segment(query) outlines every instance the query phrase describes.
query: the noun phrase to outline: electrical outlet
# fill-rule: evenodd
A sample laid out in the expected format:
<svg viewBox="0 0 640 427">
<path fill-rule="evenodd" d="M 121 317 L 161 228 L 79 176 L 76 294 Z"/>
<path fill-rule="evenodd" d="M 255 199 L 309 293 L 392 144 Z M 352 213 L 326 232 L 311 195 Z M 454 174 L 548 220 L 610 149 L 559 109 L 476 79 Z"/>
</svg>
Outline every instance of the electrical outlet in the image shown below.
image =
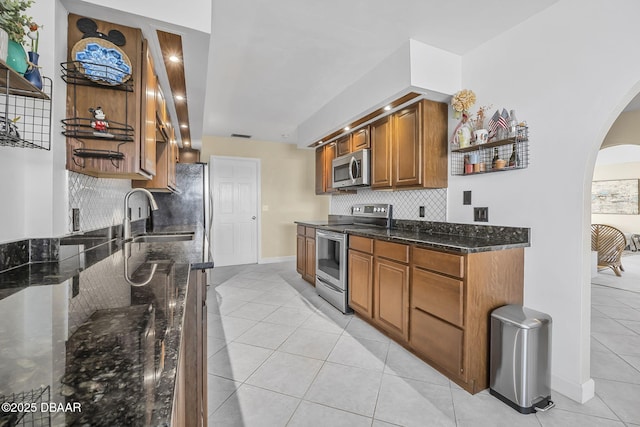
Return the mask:
<svg viewBox="0 0 640 427">
<path fill-rule="evenodd" d="M 463 205 L 471 205 L 471 191 L 463 191 Z"/>
<path fill-rule="evenodd" d="M 474 221 L 479 222 L 488 222 L 488 207 L 475 207 L 474 210 Z"/>
<path fill-rule="evenodd" d="M 425 218 L 425 206 L 420 206 L 419 209 L 419 217 L 423 218 L 424 216 Z"/>
<path fill-rule="evenodd" d="M 72 208 L 72 231 L 79 231 L 80 229 L 80 212 L 79 208 Z"/>
</svg>

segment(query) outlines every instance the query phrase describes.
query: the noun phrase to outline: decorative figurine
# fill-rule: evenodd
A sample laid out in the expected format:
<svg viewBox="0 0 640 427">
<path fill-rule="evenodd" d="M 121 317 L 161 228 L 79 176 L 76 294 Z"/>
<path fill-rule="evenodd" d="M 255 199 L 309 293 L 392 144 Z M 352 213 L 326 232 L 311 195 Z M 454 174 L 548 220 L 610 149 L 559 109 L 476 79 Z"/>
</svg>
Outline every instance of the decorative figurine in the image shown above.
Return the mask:
<svg viewBox="0 0 640 427">
<path fill-rule="evenodd" d="M 91 120 L 91 126 L 94 130 L 93 135 L 95 136 L 107 138 L 112 138 L 115 136 L 108 132 L 109 124 L 106 118 L 105 114 L 100 106 L 95 109 L 90 107 L 89 110 L 94 116 L 94 120 Z"/>
</svg>

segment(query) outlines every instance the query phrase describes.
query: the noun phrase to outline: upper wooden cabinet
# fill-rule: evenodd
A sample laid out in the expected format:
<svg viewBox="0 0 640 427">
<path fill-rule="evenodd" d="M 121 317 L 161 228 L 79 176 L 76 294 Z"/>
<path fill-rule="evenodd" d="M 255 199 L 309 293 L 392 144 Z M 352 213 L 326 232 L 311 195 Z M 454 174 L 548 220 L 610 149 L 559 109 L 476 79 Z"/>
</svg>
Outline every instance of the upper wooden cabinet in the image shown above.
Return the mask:
<svg viewBox="0 0 640 427">
<path fill-rule="evenodd" d="M 338 157 L 363 149 L 370 148 L 369 127 L 368 125 L 355 131 L 336 140 L 337 148 L 337 157 Z"/>
<path fill-rule="evenodd" d="M 392 188 L 392 143 L 391 139 L 392 135 L 392 116 L 387 116 L 371 124 L 370 129 L 370 137 L 372 154 L 371 163 L 371 188 Z"/>
<path fill-rule="evenodd" d="M 448 182 L 447 141 L 447 104 L 426 100 L 422 100 L 391 115 L 371 124 L 372 172 L 372 189 L 445 188 Z"/>
<path fill-rule="evenodd" d="M 370 142 L 369 125 L 359 129 L 355 131 L 351 134 L 351 151 L 355 151 L 363 149 L 370 148 Z"/>
<path fill-rule="evenodd" d="M 337 152 L 336 157 L 339 157 L 348 154 L 352 151 L 351 148 L 351 136 L 350 134 L 342 137 L 337 140 L 336 139 Z"/>
<path fill-rule="evenodd" d="M 113 30 L 120 31 L 126 40 L 126 44 L 117 47 L 128 57 L 131 64 L 131 75 L 121 83 L 109 84 L 95 78 L 88 78 L 81 63 L 76 61 L 72 54 L 77 43 L 83 40 L 84 34 L 77 28 L 77 21 L 83 17 L 69 13 L 67 39 L 68 52 L 67 61 L 63 66 L 63 78 L 67 83 L 67 94 L 66 117 L 63 123 L 65 127 L 64 133 L 67 137 L 67 159 L 66 166 L 68 170 L 98 177 L 140 179 L 150 179 L 155 172 L 156 155 L 152 139 L 146 136 L 153 126 L 145 124 L 147 120 L 146 113 L 151 105 L 155 103 L 156 77 L 143 39 L 141 30 L 94 19 L 97 31 L 106 34 Z M 99 106 L 103 110 L 108 127 L 106 132 L 94 132 L 90 123 L 95 120 L 89 109 L 97 109 Z"/>
<path fill-rule="evenodd" d="M 177 190 L 176 177 L 176 166 L 178 154 L 178 147 L 175 138 L 175 132 L 169 116 L 166 110 L 166 105 L 159 87 L 157 87 L 156 96 L 151 103 L 151 91 L 148 91 L 148 101 L 145 113 L 147 129 L 145 143 L 143 147 L 146 150 L 150 149 L 154 150 L 154 167 L 156 172 L 151 180 L 132 180 L 132 187 L 137 188 L 145 188 L 151 191 L 170 192 Z"/>
<path fill-rule="evenodd" d="M 142 108 L 143 126 L 144 132 L 142 133 L 143 141 L 141 147 L 141 168 L 153 175 L 156 175 L 156 128 L 157 124 L 156 113 L 156 108 L 158 88 L 158 79 L 154 68 L 154 64 L 146 40 L 143 40 L 143 50 L 144 54 L 143 61 L 143 71 L 142 80 L 146 89 L 143 93 L 143 98 L 141 104 Z"/>
<path fill-rule="evenodd" d="M 315 173 L 316 185 L 316 194 L 329 194 L 337 191 L 332 187 L 333 183 L 332 176 L 332 160 L 337 157 L 337 142 L 332 142 L 316 149 L 316 169 Z"/>
</svg>

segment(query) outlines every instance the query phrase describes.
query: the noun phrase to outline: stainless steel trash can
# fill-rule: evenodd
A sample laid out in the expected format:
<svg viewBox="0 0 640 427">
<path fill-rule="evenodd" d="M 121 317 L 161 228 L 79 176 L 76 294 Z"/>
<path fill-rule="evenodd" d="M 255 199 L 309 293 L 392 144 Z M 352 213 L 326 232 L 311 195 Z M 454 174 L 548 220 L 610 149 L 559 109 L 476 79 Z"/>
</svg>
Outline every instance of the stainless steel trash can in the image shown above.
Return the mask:
<svg viewBox="0 0 640 427">
<path fill-rule="evenodd" d="M 547 410 L 554 406 L 551 400 L 550 378 L 551 350 L 551 330 L 552 320 L 549 315 L 518 305 L 507 305 L 494 310 L 491 314 L 490 373 L 490 393 L 524 415 L 534 413 L 538 410 Z"/>
</svg>

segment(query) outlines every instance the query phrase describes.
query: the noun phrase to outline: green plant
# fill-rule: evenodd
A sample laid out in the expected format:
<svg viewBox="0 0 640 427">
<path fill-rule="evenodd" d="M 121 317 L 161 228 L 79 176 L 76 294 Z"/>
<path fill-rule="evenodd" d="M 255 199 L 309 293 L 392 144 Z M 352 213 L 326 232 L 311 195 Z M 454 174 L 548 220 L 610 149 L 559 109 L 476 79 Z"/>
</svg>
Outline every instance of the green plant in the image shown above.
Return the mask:
<svg viewBox="0 0 640 427">
<path fill-rule="evenodd" d="M 0 28 L 4 29 L 7 32 L 9 39 L 21 44 L 24 42 L 24 38 L 27 33 L 27 27 L 32 20 L 32 18 L 25 14 L 26 10 L 33 4 L 33 0 L 0 0 Z"/>
</svg>

